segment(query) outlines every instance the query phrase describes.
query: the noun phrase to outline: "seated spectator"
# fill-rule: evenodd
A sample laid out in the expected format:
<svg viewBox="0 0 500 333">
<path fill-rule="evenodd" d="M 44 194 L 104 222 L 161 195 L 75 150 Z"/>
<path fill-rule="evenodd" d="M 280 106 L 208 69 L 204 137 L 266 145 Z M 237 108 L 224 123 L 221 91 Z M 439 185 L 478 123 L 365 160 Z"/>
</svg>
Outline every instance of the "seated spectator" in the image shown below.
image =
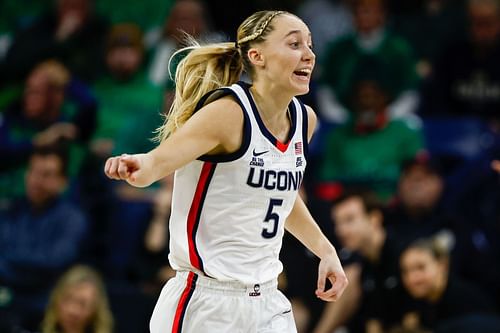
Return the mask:
<svg viewBox="0 0 500 333">
<path fill-rule="evenodd" d="M 431 239 L 418 240 L 411 244 L 401 255 L 400 261 L 402 281 L 409 294 L 415 299 L 423 301 L 415 310 L 422 326 L 433 329 L 444 323 L 470 315 L 494 314 L 494 306 L 488 296 L 475 286 L 460 279 L 449 271 L 449 253 L 448 246 L 439 236 Z M 477 326 L 477 332 L 484 332 L 481 328 Z"/>
<path fill-rule="evenodd" d="M 22 177 L 28 158 L 35 147 L 54 144 L 60 141 L 72 142 L 70 161 L 70 175 L 77 174 L 85 149 L 84 145 L 95 129 L 95 101 L 89 97 L 85 86 L 71 79 L 71 75 L 67 69 L 57 61 L 49 60 L 36 66 L 27 78 L 22 99 L 12 104 L 0 116 L 0 153 L 4 159 L 0 167 L 0 198 L 22 195 Z"/>
<path fill-rule="evenodd" d="M 383 73 L 370 63 L 357 69 L 356 79 L 351 90 L 351 101 L 352 116 L 348 123 L 332 129 L 326 139 L 321 168 L 321 180 L 327 182 L 337 182 L 349 186 L 355 185 L 373 189 L 380 197 L 386 200 L 394 194 L 402 163 L 406 160 L 414 158 L 422 148 L 422 137 L 419 126 L 413 121 L 406 121 L 395 119 L 390 119 L 388 107 L 390 96 L 388 89 L 383 77 Z"/>
<path fill-rule="evenodd" d="M 421 112 L 430 115 L 442 114 L 453 115 L 465 115 L 481 117 L 488 120 L 499 120 L 500 98 L 500 52 L 500 3 L 495 0 L 469 0 L 467 5 L 469 20 L 468 29 L 469 35 L 467 39 L 458 42 L 446 48 L 433 67 L 435 70 L 428 89 L 424 94 L 423 103 L 421 107 Z"/>
<path fill-rule="evenodd" d="M 112 333 L 113 321 L 113 317 L 109 307 L 106 290 L 104 285 L 98 273 L 88 266 L 72 266 L 59 280 L 52 290 L 49 302 L 46 308 L 42 326 L 42 333 Z"/>
<path fill-rule="evenodd" d="M 349 280 L 349 284 L 341 299 L 334 303 L 328 303 L 316 328 L 313 333 L 330 332 L 348 322 L 350 332 L 377 332 L 398 322 L 399 320 L 403 291 L 400 284 L 398 263 L 400 252 L 400 245 L 398 241 L 390 231 L 385 229 L 381 207 L 376 198 L 371 193 L 353 191 L 343 193 L 334 203 L 331 209 L 332 218 L 334 222 L 335 232 L 343 248 L 340 252 L 340 257 L 344 259 L 345 270 Z"/>
<path fill-rule="evenodd" d="M 3 71 L 0 75 L 5 81 L 11 81 L 26 76 L 28 72 L 32 70 L 35 65 L 47 59 L 54 58 L 62 62 L 73 73 L 78 77 L 87 81 L 93 79 L 101 72 L 103 67 L 100 61 L 104 43 L 103 39 L 106 34 L 107 28 L 105 21 L 93 12 L 93 0 L 57 0 L 53 10 L 41 16 L 30 25 L 16 33 L 11 46 L 4 60 Z"/>
<path fill-rule="evenodd" d="M 445 47 L 464 35 L 464 22 L 465 20 L 462 1 L 444 0 L 421 0 L 412 2 L 417 3 L 408 11 L 397 14 L 392 17 L 394 31 L 407 39 L 413 47 L 417 60 L 417 72 L 421 78 L 426 78 L 432 73 L 432 65 Z"/>
<path fill-rule="evenodd" d="M 109 157 L 115 148 L 115 138 L 121 135 L 123 130 L 129 130 L 128 135 L 143 143 L 145 150 L 152 148 L 151 140 L 153 131 L 161 124 L 162 96 L 162 90 L 154 85 L 148 80 L 143 66 L 144 62 L 144 49 L 142 32 L 137 25 L 130 23 L 124 23 L 113 26 L 108 37 L 105 58 L 107 73 L 96 81 L 93 87 L 99 101 L 98 124 L 91 146 L 92 152 L 101 159 Z M 142 137 L 134 134 L 139 126 L 148 126 L 150 135 Z M 129 151 L 129 147 L 121 147 L 125 151 Z"/>
<path fill-rule="evenodd" d="M 385 24 L 386 16 L 383 0 L 354 0 L 353 10 L 356 33 L 332 42 L 327 48 L 325 56 L 321 61 L 322 72 L 321 77 L 322 87 L 318 92 L 319 111 L 326 120 L 336 123 L 343 123 L 348 119 L 351 88 L 355 77 L 354 73 L 367 57 L 377 59 L 378 71 L 383 71 L 389 87 L 388 118 L 409 116 L 415 110 L 418 99 L 416 92 L 417 78 L 415 67 L 415 61 L 410 47 L 406 41 L 392 34 Z"/>
<path fill-rule="evenodd" d="M 404 162 L 401 175 L 398 184 L 398 191 L 395 199 L 390 205 L 385 213 L 387 225 L 395 232 L 403 243 L 407 245 L 419 238 L 429 237 L 436 233 L 445 229 L 453 227 L 452 219 L 445 210 L 443 199 L 445 187 L 445 182 L 441 173 L 442 172 L 438 161 L 425 154 L 421 154 L 417 158 Z"/>
<path fill-rule="evenodd" d="M 11 291 L 13 298 L 5 310 L 10 314 L 6 317 L 0 314 L 0 318 L 12 320 L 16 324 L 32 330 L 43 310 L 49 290 L 57 277 L 79 258 L 86 235 L 87 225 L 84 215 L 80 209 L 65 199 L 63 195 L 68 183 L 68 162 L 66 153 L 60 148 L 49 147 L 38 149 L 31 155 L 25 181 L 26 197 L 14 202 L 8 207 L 0 212 L 0 285 Z"/>
<path fill-rule="evenodd" d="M 210 42 L 214 42 L 222 39 L 222 36 L 218 36 L 212 32 L 210 25 L 211 21 L 207 9 L 202 1 L 198 0 L 175 0 L 171 11 L 166 19 L 162 30 L 161 37 L 154 48 L 152 57 L 148 72 L 149 79 L 156 85 L 171 87 L 173 83 L 169 76 L 169 69 L 168 67 L 170 58 L 174 52 L 185 45 L 187 34 L 199 41 Z M 171 70 L 172 74 L 176 73 Z"/>
</svg>

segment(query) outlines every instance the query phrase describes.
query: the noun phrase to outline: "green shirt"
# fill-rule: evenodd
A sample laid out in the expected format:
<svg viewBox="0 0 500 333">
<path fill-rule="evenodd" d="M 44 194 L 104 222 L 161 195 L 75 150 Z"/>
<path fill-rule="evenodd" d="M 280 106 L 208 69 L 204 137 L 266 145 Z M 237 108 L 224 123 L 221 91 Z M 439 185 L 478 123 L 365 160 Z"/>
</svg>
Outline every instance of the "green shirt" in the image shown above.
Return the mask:
<svg viewBox="0 0 500 333">
<path fill-rule="evenodd" d="M 352 89 L 359 77 L 365 75 L 371 75 L 373 79 L 380 81 L 388 91 L 389 95 L 395 98 L 403 91 L 416 88 L 417 78 L 415 67 L 415 63 L 410 46 L 405 40 L 392 35 L 388 32 L 384 32 L 383 38 L 378 47 L 370 51 L 364 50 L 359 46 L 356 35 L 351 35 L 343 38 L 329 45 L 325 53 L 325 57 L 322 61 L 323 65 L 322 82 L 326 85 L 332 88 L 340 102 L 345 106 L 349 108 L 349 100 Z M 371 63 L 376 63 L 379 68 L 370 68 Z"/>
<path fill-rule="evenodd" d="M 147 140 L 153 136 L 152 131 L 161 124 L 157 122 L 162 111 L 163 90 L 148 81 L 144 72 L 140 72 L 135 77 L 128 81 L 118 81 L 111 77 L 104 77 L 97 81 L 93 87 L 99 102 L 98 119 L 98 125 L 93 139 L 110 139 L 115 140 L 122 135 L 123 131 L 127 131 L 130 136 L 129 140 Z M 142 128 L 146 125 L 152 127 L 149 137 L 144 137 L 144 132 L 134 130 Z M 127 150 L 126 146 L 120 149 Z"/>
<path fill-rule="evenodd" d="M 326 181 L 339 181 L 346 184 L 367 186 L 386 199 L 394 193 L 399 176 L 402 162 L 415 156 L 419 150 L 423 148 L 423 140 L 421 132 L 416 126 L 410 127 L 407 122 L 399 120 L 392 120 L 381 130 L 365 134 L 358 134 L 353 131 L 351 123 L 335 128 L 327 137 L 326 148 L 323 163 L 321 167 L 321 178 Z"/>
</svg>

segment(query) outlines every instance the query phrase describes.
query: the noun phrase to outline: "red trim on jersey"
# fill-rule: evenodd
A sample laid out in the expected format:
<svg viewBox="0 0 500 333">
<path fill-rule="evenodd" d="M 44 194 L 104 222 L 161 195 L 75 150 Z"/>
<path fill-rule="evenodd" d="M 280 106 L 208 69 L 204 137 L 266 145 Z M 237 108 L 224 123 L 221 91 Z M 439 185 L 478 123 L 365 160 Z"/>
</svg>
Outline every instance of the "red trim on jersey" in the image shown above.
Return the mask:
<svg viewBox="0 0 500 333">
<path fill-rule="evenodd" d="M 189 272 L 187 279 L 186 286 L 181 295 L 179 301 L 174 318 L 172 329 L 172 333 L 180 333 L 182 330 L 182 326 L 185 313 L 189 301 L 194 291 L 196 283 L 197 277 L 193 272 Z"/>
<path fill-rule="evenodd" d="M 203 204 L 209 184 L 215 169 L 216 163 L 205 162 L 202 167 L 199 179 L 187 219 L 187 230 L 189 254 L 191 265 L 198 270 L 203 271 L 203 263 L 196 247 L 196 234 Z"/>
<path fill-rule="evenodd" d="M 278 140 L 276 140 L 276 144 L 274 145 L 278 148 L 277 149 L 284 153 L 288 148 L 290 141 L 289 142 L 285 144 L 283 143 Z"/>
</svg>

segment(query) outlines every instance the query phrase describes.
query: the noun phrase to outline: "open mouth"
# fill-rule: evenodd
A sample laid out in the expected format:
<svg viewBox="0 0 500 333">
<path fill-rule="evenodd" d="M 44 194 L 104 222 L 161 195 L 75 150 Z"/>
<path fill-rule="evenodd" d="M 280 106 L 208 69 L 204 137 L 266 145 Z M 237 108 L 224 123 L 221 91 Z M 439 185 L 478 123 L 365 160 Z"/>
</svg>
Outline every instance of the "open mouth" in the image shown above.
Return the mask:
<svg viewBox="0 0 500 333">
<path fill-rule="evenodd" d="M 309 69 L 300 69 L 293 72 L 295 76 L 299 78 L 301 80 L 309 80 L 311 72 L 311 70 Z"/>
</svg>

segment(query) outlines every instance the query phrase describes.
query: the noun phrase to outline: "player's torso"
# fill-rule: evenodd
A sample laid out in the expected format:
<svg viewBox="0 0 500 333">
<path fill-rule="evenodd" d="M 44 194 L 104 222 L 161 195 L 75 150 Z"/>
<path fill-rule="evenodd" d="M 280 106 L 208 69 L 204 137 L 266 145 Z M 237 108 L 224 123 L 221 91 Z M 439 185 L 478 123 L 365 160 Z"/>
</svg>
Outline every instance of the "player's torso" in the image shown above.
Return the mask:
<svg viewBox="0 0 500 333">
<path fill-rule="evenodd" d="M 306 164 L 305 153 L 307 142 L 304 119 L 305 109 L 296 99 L 290 104 L 289 111 L 291 122 L 291 128 L 287 144 L 280 143 L 267 131 L 257 113 L 247 89 L 237 85 L 233 87 L 239 97 L 245 113 L 247 128 L 242 150 L 235 160 L 227 161 L 209 158 L 192 162 L 176 172 L 174 184 L 174 194 L 170 226 L 171 234 L 171 264 L 177 269 L 191 269 L 221 280 L 237 280 L 247 283 L 255 283 L 270 280 L 277 277 L 282 268 L 278 258 L 284 229 L 284 223 L 292 208 L 302 180 Z"/>
</svg>

